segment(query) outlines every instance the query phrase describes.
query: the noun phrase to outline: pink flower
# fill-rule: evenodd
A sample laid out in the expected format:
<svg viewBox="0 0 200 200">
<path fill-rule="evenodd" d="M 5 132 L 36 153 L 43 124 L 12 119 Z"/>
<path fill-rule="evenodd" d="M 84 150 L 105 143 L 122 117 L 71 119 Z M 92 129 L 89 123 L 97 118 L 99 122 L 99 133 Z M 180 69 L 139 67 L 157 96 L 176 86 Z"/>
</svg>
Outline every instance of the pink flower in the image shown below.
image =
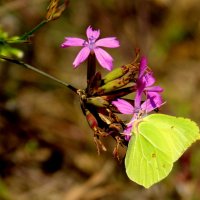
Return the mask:
<svg viewBox="0 0 200 200">
<path fill-rule="evenodd" d="M 148 113 L 152 111 L 157 108 L 161 107 L 163 104 L 162 98 L 160 94 L 163 90 L 160 86 L 154 86 L 155 80 L 152 73 L 147 70 L 147 61 L 145 57 L 142 57 L 140 64 L 139 72 L 137 81 L 136 82 L 136 86 L 137 88 L 135 97 L 134 101 L 134 105 L 132 105 L 128 102 L 122 99 L 116 99 L 118 100 L 112 102 L 113 105 L 123 114 L 132 114 L 133 116 L 129 123 L 127 124 L 127 128 L 124 130 L 125 138 L 128 142 L 130 139 L 131 135 L 131 131 L 134 121 L 138 119 L 138 117 L 142 117 L 139 115 L 143 115 Z M 142 102 L 142 94 L 144 93 L 146 97 L 146 101 Z"/>
<path fill-rule="evenodd" d="M 145 57 L 142 57 L 140 64 L 139 72 L 137 81 L 136 82 L 136 88 L 137 88 L 135 97 L 134 102 L 134 106 L 132 105 L 128 102 L 122 99 L 117 99 L 117 101 L 113 101 L 112 104 L 117 107 L 120 112 L 124 114 L 133 114 L 141 112 L 148 113 L 159 107 L 163 104 L 162 98 L 160 94 L 163 90 L 160 86 L 154 86 L 155 80 L 153 76 L 152 72 L 147 71 L 147 61 Z M 142 94 L 144 93 L 146 97 L 146 99 L 142 104 Z"/>
<path fill-rule="evenodd" d="M 124 131 L 125 138 L 128 142 L 130 140 L 131 136 L 131 131 L 134 121 L 137 120 L 140 115 L 145 115 L 150 112 L 157 108 L 161 107 L 161 106 L 163 103 L 161 96 L 157 93 L 155 91 L 154 96 L 149 96 L 149 98 L 141 104 L 139 109 L 137 108 L 136 108 L 128 102 L 122 99 L 117 99 L 117 100 L 112 102 L 113 105 L 123 114 L 132 114 L 133 116 L 129 123 L 128 123 L 126 128 Z"/>
<path fill-rule="evenodd" d="M 154 86 L 155 80 L 155 79 L 152 72 L 148 72 L 147 69 L 147 59 L 144 57 L 142 57 L 140 63 L 139 73 L 138 78 L 136 82 L 137 92 L 136 90 L 135 103 L 135 109 L 140 107 L 142 96 L 143 92 L 147 98 L 148 99 L 150 99 L 150 102 L 148 103 L 152 103 L 151 107 L 159 107 L 159 105 L 157 105 L 152 101 L 158 102 L 161 98 L 159 94 L 160 93 L 164 90 L 159 86 Z M 157 99 L 153 97 L 157 97 L 159 99 Z"/>
<path fill-rule="evenodd" d="M 104 68 L 108 70 L 112 70 L 113 62 L 113 58 L 104 50 L 100 47 L 116 48 L 119 47 L 119 41 L 114 37 L 110 37 L 104 38 L 97 40 L 99 38 L 100 34 L 100 30 L 95 30 L 90 26 L 86 29 L 86 34 L 88 39 L 87 41 L 83 39 L 74 37 L 66 37 L 64 42 L 61 45 L 62 48 L 65 48 L 73 46 L 81 46 L 83 47 L 78 54 L 75 59 L 73 63 L 73 64 L 75 68 L 79 65 L 86 60 L 90 53 L 94 53 L 100 65 Z"/>
</svg>

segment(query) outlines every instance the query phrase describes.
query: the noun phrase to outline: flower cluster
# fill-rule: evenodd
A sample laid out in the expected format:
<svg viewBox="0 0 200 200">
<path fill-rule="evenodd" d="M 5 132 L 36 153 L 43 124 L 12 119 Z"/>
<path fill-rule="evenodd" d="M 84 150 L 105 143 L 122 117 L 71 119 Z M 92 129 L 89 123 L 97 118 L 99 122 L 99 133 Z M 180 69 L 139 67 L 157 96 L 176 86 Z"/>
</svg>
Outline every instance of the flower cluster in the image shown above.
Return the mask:
<svg viewBox="0 0 200 200">
<path fill-rule="evenodd" d="M 104 137 L 110 135 L 117 141 L 117 144 L 123 144 L 127 146 L 129 139 L 130 141 L 132 127 L 135 121 L 150 112 L 158 109 L 163 103 L 160 93 L 164 90 L 159 86 L 154 86 L 155 80 L 152 70 L 147 65 L 147 60 L 144 56 L 139 60 L 139 52 L 136 52 L 136 57 L 132 63 L 123 66 L 112 70 L 113 64 L 113 58 L 104 50 L 101 47 L 115 48 L 120 46 L 118 40 L 114 37 L 110 37 L 99 39 L 100 34 L 100 30 L 95 30 L 90 26 L 86 29 L 86 33 L 88 40 L 74 37 L 66 37 L 61 46 L 63 48 L 75 46 L 81 46 L 82 48 L 76 57 L 73 63 L 75 68 L 78 66 L 88 58 L 88 70 L 87 74 L 90 74 L 88 78 L 87 88 L 81 92 L 81 107 L 91 128 L 93 129 L 96 143 L 103 149 L 105 148 L 99 139 L 99 135 Z M 96 66 L 94 62 L 89 61 L 91 56 L 97 60 L 102 67 L 110 71 L 104 78 L 101 77 L 101 73 L 96 71 Z M 125 124 L 118 114 L 120 113 L 132 115 L 132 118 L 129 123 Z M 134 92 L 135 96 L 134 100 L 128 99 L 130 100 L 124 99 L 124 96 Z"/>
<path fill-rule="evenodd" d="M 133 105 L 126 101 L 122 99 L 118 99 L 117 101 L 113 101 L 112 104 L 116 106 L 121 113 L 126 114 L 132 114 L 133 116 L 131 120 L 127 125 L 127 127 L 125 130 L 126 139 L 128 140 L 130 139 L 132 126 L 135 120 L 137 120 L 140 116 L 141 118 L 141 114 L 146 114 L 160 107 L 163 103 L 160 93 L 164 90 L 159 86 L 152 86 L 155 82 L 152 71 L 148 70 L 147 65 L 147 61 L 145 57 L 142 57 L 140 62 L 139 71 L 138 77 L 136 81 L 136 92 L 134 101 L 134 105 Z M 146 98 L 146 99 L 143 103 L 142 101 L 142 94 L 144 94 Z"/>
</svg>

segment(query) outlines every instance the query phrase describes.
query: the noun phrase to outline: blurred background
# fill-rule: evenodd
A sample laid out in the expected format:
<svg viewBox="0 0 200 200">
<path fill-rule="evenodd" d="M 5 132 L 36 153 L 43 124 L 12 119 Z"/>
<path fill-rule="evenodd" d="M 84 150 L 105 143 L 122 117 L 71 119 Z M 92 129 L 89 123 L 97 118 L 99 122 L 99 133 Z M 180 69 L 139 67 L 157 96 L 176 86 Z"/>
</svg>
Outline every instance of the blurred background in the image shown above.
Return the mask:
<svg viewBox="0 0 200 200">
<path fill-rule="evenodd" d="M 130 181 L 125 174 L 124 165 L 113 158 L 112 153 L 115 143 L 112 139 L 106 137 L 105 144 L 109 150 L 98 156 L 93 139 L 93 133 L 89 128 L 80 108 L 78 98 L 68 89 L 36 73 L 16 65 L 1 61 L 0 66 L 0 200 L 110 200 L 114 199 L 125 200 L 141 199 L 192 200 L 200 200 L 200 153 L 199 142 L 193 145 L 181 158 L 175 165 L 169 176 L 158 184 L 147 190 Z M 134 49 L 140 47 L 142 54 L 147 56 L 150 66 L 153 70 L 158 84 L 162 86 L 165 90 L 163 94 L 166 104 L 162 107 L 161 112 L 177 116 L 188 117 L 200 124 L 200 118 L 200 22 L 200 5 L 198 0 L 137 0 L 133 1 L 127 0 L 71 0 L 69 5 L 60 18 L 47 24 L 36 33 L 32 40 L 33 44 L 12 45 L 24 51 L 24 61 L 79 88 L 84 88 L 86 84 L 86 66 L 84 62 L 78 69 L 73 70 L 72 63 L 80 48 L 61 49 L 60 45 L 66 36 L 86 37 L 85 30 L 90 25 L 101 30 L 101 37 L 115 36 L 119 39 L 121 46 L 117 49 L 109 49 L 108 51 L 114 58 L 116 67 L 132 62 L 134 54 Z M 10 36 L 21 35 L 31 29 L 44 19 L 49 0 L 0 0 L 0 28 Z"/>
</svg>

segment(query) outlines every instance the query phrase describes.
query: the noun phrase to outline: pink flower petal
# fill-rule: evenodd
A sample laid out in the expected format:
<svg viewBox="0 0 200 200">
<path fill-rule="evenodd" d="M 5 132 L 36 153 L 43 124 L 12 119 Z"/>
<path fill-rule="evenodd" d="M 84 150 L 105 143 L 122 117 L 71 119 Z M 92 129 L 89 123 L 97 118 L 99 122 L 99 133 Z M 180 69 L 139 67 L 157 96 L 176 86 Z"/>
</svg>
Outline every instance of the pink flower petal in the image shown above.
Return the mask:
<svg viewBox="0 0 200 200">
<path fill-rule="evenodd" d="M 155 83 L 155 79 L 152 74 L 153 73 L 148 73 L 146 74 L 142 77 L 142 81 L 146 82 L 145 83 L 146 88 L 147 87 L 153 85 Z"/>
<path fill-rule="evenodd" d="M 159 86 L 150 86 L 152 87 L 145 88 L 145 92 L 146 90 L 148 93 L 155 92 L 163 92 L 163 88 L 162 88 Z"/>
<path fill-rule="evenodd" d="M 119 43 L 118 39 L 117 41 L 115 37 L 108 37 L 106 38 L 98 39 L 100 40 L 96 41 L 96 44 L 95 42 L 96 46 L 106 47 L 111 48 L 116 48 L 120 46 Z"/>
<path fill-rule="evenodd" d="M 90 26 L 89 26 L 86 31 L 86 33 L 88 40 L 92 39 L 97 40 L 95 39 L 99 38 L 100 34 L 100 30 L 98 29 L 99 30 L 95 30 Z"/>
<path fill-rule="evenodd" d="M 75 59 L 73 63 L 73 64 L 75 68 L 81 63 L 86 60 L 87 56 L 88 57 L 90 53 L 90 49 L 87 47 L 83 47 L 78 54 Z"/>
<path fill-rule="evenodd" d="M 72 37 L 66 37 L 65 40 L 61 45 L 62 49 L 63 48 L 74 46 L 85 46 L 83 45 L 87 42 L 86 41 L 80 38 Z"/>
<path fill-rule="evenodd" d="M 141 105 L 141 109 L 145 111 L 147 113 L 148 113 L 155 109 L 152 105 L 150 101 L 150 99 L 148 99 Z"/>
<path fill-rule="evenodd" d="M 145 86 L 145 82 L 139 81 L 137 83 L 137 90 L 135 96 L 135 101 L 134 105 L 136 109 L 140 108 L 140 106 L 142 98 L 142 94 L 144 91 L 146 84 Z"/>
<path fill-rule="evenodd" d="M 143 75 L 147 67 L 147 59 L 144 57 L 142 57 L 140 63 L 139 74 L 139 78 L 138 76 L 139 80 Z"/>
<path fill-rule="evenodd" d="M 152 111 L 157 108 L 161 107 L 161 106 L 163 103 L 161 96 L 161 94 L 160 96 L 157 92 L 153 93 L 153 91 L 150 97 L 149 95 L 148 98 L 141 106 L 141 109 L 146 111 L 148 113 Z"/>
<path fill-rule="evenodd" d="M 132 134 L 131 133 L 132 128 L 132 124 L 129 124 L 126 129 L 125 129 L 123 134 L 125 135 L 125 140 L 128 141 L 130 140 Z"/>
<path fill-rule="evenodd" d="M 110 71 L 111 70 L 112 70 L 113 63 L 113 59 L 106 51 L 102 49 L 97 47 L 97 48 L 94 49 L 94 52 L 99 63 L 102 67 Z"/>
<path fill-rule="evenodd" d="M 121 113 L 126 114 L 133 114 L 134 110 L 133 106 L 131 104 L 124 100 L 120 99 L 116 100 L 118 101 L 113 101 L 112 104 L 117 107 L 117 108 Z"/>
</svg>

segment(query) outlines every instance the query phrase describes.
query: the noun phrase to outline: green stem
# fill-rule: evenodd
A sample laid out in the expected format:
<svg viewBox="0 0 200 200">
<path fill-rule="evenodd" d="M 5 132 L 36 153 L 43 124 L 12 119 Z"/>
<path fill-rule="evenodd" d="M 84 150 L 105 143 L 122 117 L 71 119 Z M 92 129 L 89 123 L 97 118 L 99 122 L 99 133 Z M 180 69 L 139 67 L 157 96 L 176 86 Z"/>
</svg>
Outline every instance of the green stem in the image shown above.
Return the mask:
<svg viewBox="0 0 200 200">
<path fill-rule="evenodd" d="M 89 84 L 91 80 L 91 78 L 95 75 L 96 71 L 96 58 L 94 53 L 90 53 L 88 58 L 87 69 L 87 83 Z"/>
<path fill-rule="evenodd" d="M 36 27 L 35 27 L 30 31 L 26 33 L 19 38 L 19 40 L 27 40 L 30 35 L 31 35 L 43 26 L 49 21 L 46 20 L 41 21 Z"/>
<path fill-rule="evenodd" d="M 30 41 L 26 40 L 23 39 L 22 41 L 20 37 L 20 39 L 14 40 L 6 40 L 5 42 L 8 44 L 12 44 L 25 43 L 30 43 L 28 42 Z"/>
<path fill-rule="evenodd" d="M 96 58 L 94 53 L 90 53 L 88 58 L 87 67 L 87 86 L 86 91 L 88 92 L 90 91 L 92 82 L 94 78 L 94 76 L 96 72 Z"/>
<path fill-rule="evenodd" d="M 53 76 L 50 75 L 45 72 L 38 69 L 32 66 L 21 61 L 20 61 L 10 58 L 0 55 L 0 58 L 10 62 L 13 63 L 23 66 L 42 75 L 55 81 L 58 83 L 59 83 L 65 86 L 74 92 L 79 95 L 79 91 L 78 93 L 79 90 L 69 84 L 62 81 L 58 79 Z"/>
</svg>

